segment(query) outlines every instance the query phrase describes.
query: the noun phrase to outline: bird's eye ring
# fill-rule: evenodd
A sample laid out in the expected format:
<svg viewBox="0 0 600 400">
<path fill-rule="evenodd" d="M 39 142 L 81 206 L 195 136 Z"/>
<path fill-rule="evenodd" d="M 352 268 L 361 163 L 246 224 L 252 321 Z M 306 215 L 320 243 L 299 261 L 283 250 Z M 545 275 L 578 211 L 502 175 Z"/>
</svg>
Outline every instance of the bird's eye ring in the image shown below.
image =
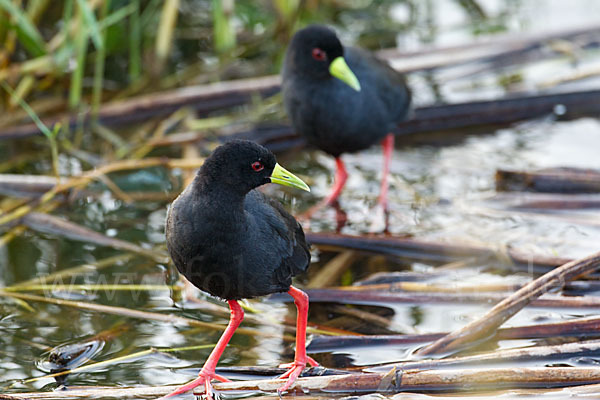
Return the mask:
<svg viewBox="0 0 600 400">
<path fill-rule="evenodd" d="M 264 165 L 261 162 L 257 161 L 251 164 L 252 169 L 256 172 L 262 171 L 264 169 Z"/>
<path fill-rule="evenodd" d="M 325 52 L 319 48 L 313 48 L 312 51 L 312 56 L 315 60 L 319 61 L 323 61 L 326 60 L 327 56 Z"/>
</svg>

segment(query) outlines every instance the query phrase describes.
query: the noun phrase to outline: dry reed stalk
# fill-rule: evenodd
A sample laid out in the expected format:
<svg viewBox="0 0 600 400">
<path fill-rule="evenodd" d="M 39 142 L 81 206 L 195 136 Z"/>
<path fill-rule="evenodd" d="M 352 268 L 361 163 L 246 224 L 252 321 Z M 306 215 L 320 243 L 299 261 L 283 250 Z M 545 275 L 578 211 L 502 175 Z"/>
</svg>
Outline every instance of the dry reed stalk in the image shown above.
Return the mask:
<svg viewBox="0 0 600 400">
<path fill-rule="evenodd" d="M 482 317 L 453 332 L 433 343 L 418 350 L 417 354 L 421 356 L 451 352 L 478 342 L 482 339 L 493 334 L 496 329 L 520 310 L 543 294 L 557 288 L 563 287 L 565 283 L 585 274 L 594 271 L 600 263 L 600 251 L 580 260 L 574 260 L 555 269 L 536 279 L 496 305 Z"/>
</svg>

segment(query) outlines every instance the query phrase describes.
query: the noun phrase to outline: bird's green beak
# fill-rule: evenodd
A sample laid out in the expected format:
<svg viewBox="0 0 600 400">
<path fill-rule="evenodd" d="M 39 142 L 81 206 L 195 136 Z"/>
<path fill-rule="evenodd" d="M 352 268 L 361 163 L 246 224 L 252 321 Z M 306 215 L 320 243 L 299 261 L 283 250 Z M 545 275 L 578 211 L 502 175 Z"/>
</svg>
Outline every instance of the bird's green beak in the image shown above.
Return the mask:
<svg viewBox="0 0 600 400">
<path fill-rule="evenodd" d="M 300 179 L 276 163 L 275 167 L 270 178 L 272 183 L 275 183 L 283 185 L 298 188 L 310 192 L 310 189 L 308 185 Z"/>
<path fill-rule="evenodd" d="M 330 74 L 335 77 L 339 79 L 355 90 L 360 92 L 361 88 L 360 83 L 355 75 L 349 67 L 343 57 L 339 56 L 332 61 L 329 67 Z"/>
</svg>

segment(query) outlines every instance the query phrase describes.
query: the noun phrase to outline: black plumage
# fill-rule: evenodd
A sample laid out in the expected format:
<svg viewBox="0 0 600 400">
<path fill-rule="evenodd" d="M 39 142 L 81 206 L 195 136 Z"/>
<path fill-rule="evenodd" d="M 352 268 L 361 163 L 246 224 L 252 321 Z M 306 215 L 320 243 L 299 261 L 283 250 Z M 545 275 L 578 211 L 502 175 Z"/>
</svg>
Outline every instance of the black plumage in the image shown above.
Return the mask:
<svg viewBox="0 0 600 400">
<path fill-rule="evenodd" d="M 411 101 L 411 94 L 403 75 L 392 69 L 389 65 L 363 50 L 352 47 L 343 47 L 334 31 L 324 26 L 313 25 L 296 32 L 287 50 L 282 76 L 283 93 L 285 108 L 296 131 L 307 139 L 310 144 L 336 157 L 347 152 L 355 152 L 369 147 L 383 139 L 387 134 L 393 131 L 396 125 L 407 117 Z M 331 74 L 330 65 L 337 57 L 343 57 L 360 84 L 360 91 L 355 90 L 347 83 Z"/>
<path fill-rule="evenodd" d="M 166 231 L 168 250 L 177 268 L 192 284 L 214 296 L 229 300 L 255 297 L 288 290 L 293 276 L 306 270 L 310 261 L 309 247 L 300 224 L 276 201 L 268 198 L 254 188 L 269 182 L 276 163 L 274 155 L 263 147 L 248 141 L 234 141 L 217 148 L 203 165 L 194 180 L 173 203 L 168 213 Z M 251 168 L 252 163 L 257 161 L 264 165 L 264 169 L 258 172 Z"/>
<path fill-rule="evenodd" d="M 305 343 L 308 307 L 308 295 L 291 285 L 291 277 L 306 270 L 310 262 L 309 248 L 301 226 L 279 203 L 266 197 L 254 188 L 272 182 L 309 190 L 306 184 L 276 163 L 275 156 L 265 148 L 253 142 L 238 140 L 219 146 L 206 160 L 193 181 L 173 203 L 168 211 L 166 227 L 167 249 L 178 270 L 195 286 L 213 295 L 227 300 L 232 314 L 228 325 L 196 379 L 174 390 L 166 398 L 183 393 L 203 384 L 207 397 L 212 398 L 212 379 L 228 381 L 216 373 L 217 363 L 245 314 L 237 300 L 270 294 L 276 292 L 286 292 L 293 297 L 298 310 L 296 336 L 296 350 L 294 361 L 287 365 L 288 371 L 280 377 L 287 380 L 279 390 L 286 391 L 296 380 L 307 364 L 318 365 L 313 359 L 307 356 Z"/>
</svg>

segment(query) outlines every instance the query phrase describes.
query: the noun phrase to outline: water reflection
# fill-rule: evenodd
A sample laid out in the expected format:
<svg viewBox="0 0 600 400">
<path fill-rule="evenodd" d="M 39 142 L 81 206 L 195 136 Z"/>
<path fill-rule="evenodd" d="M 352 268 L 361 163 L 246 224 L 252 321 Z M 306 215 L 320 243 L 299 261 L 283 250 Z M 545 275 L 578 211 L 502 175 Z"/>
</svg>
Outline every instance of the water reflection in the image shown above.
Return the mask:
<svg viewBox="0 0 600 400">
<path fill-rule="evenodd" d="M 526 168 L 566 166 L 600 168 L 600 121 L 588 118 L 563 123 L 551 117 L 499 129 L 489 128 L 484 135 L 470 137 L 447 147 L 399 145 L 394 153 L 390 186 L 390 234 L 519 248 L 532 252 L 577 257 L 595 250 L 600 227 L 597 223 L 579 224 L 545 215 L 502 214 L 488 202 L 494 191 L 494 173 L 497 168 Z M 340 27 L 342 38 L 373 48 L 392 46 L 397 39 L 401 50 L 414 50 L 425 44 L 450 45 L 464 42 L 479 34 L 498 31 L 539 31 L 573 22 L 579 25 L 596 22 L 599 4 L 596 0 L 570 2 L 472 1 L 358 2 L 330 17 Z M 49 349 L 85 341 L 124 320 L 128 327 L 85 356 L 95 363 L 154 347 L 161 348 L 215 344 L 221 332 L 217 329 L 195 328 L 141 318 L 128 317 L 39 302 L 22 302 L 3 297 L 0 303 L 0 372 L 3 388 L 19 380 L 40 376 L 52 367 L 44 366 Z M 351 306 L 389 320 L 388 327 L 374 325 L 335 310 L 331 304 L 314 304 L 310 321 L 335 328 L 368 333 L 435 332 L 453 330 L 487 311 L 485 305 L 388 305 L 383 307 Z M 120 252 L 28 231 L 0 249 L 0 285 L 7 286 L 87 263 L 93 264 Z M 66 217 L 92 229 L 149 247 L 163 243 L 165 203 L 149 202 L 131 205 L 116 199 L 108 191 L 99 198 L 78 199 L 60 212 Z M 372 212 L 379 191 L 380 150 L 376 148 L 344 157 L 350 176 L 337 209 L 324 209 L 311 220 L 313 231 L 369 232 L 376 217 Z M 151 385 L 184 383 L 196 374 L 211 349 L 205 349 L 150 356 L 73 375 L 68 378 L 69 385 Z M 49 291 L 52 296 L 188 317 L 223 327 L 227 316 L 195 306 L 177 291 L 151 290 L 125 292 L 101 292 L 83 289 L 75 292 Z M 500 76 L 488 71 L 479 74 L 453 70 L 441 74 L 426 73 L 410 76 L 418 104 L 497 96 L 515 88 L 500 85 Z M 236 334 L 219 365 L 256 365 L 273 366 L 290 360 L 293 345 L 283 337 L 287 326 L 264 321 L 243 323 L 257 334 Z M 76 284 L 120 283 L 173 284 L 176 278 L 171 267 L 137 256 L 128 260 L 55 283 Z M 333 160 L 317 152 L 287 155 L 286 166 L 311 179 L 312 194 L 299 196 L 273 192 L 295 213 L 301 212 L 326 194 L 333 176 Z M 315 356 L 329 367 L 355 366 L 403 359 L 412 349 L 349 348 Z M 377 271 L 426 270 L 433 266 L 385 260 L 381 263 L 364 256 L 340 281 L 350 283 Z M 595 310 L 552 310 L 528 308 L 511 319 L 510 325 L 527 324 L 537 320 L 558 321 L 577 316 L 594 315 Z M 122 176 L 120 183 L 170 190 L 172 183 L 163 169 Z M 261 318 L 277 321 L 292 317 L 289 306 L 267 300 L 255 300 L 250 303 Z M 525 88 L 532 88 L 540 75 L 549 79 L 569 61 L 527 67 L 520 70 Z M 514 277 L 479 273 L 495 265 L 482 265 L 472 269 L 476 275 L 459 274 L 455 281 L 492 282 L 511 282 Z M 25 384 L 18 383 L 8 390 L 31 390 L 58 386 L 52 378 Z M 251 73 L 276 73 L 276 63 L 258 62 Z M 501 341 L 494 345 L 504 349 L 534 342 Z M 331 259 L 331 254 L 317 254 L 314 270 Z M 450 82 L 444 78 L 461 73 L 464 78 Z M 261 52 L 282 45 L 276 39 Z M 199 296 L 221 307 L 220 301 Z M 593 222 L 590 214 L 582 212 L 582 217 Z M 334 3 L 325 3 L 332 14 Z M 259 51 L 249 45 L 245 52 Z"/>
</svg>

